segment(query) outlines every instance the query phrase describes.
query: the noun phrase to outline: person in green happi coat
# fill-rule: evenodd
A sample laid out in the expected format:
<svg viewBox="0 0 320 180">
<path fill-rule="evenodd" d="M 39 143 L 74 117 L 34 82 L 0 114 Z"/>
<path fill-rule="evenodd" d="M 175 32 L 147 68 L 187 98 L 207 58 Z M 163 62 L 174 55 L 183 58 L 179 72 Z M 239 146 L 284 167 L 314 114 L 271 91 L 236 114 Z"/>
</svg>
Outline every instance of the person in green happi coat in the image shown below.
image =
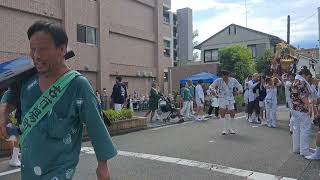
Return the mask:
<svg viewBox="0 0 320 180">
<path fill-rule="evenodd" d="M 162 94 L 159 89 L 158 85 L 155 81 L 153 84 L 152 82 L 152 87 L 150 91 L 149 102 L 149 110 L 146 114 L 145 117 L 147 117 L 151 112 L 151 116 L 150 121 L 151 123 L 153 118 L 155 114 L 155 113 L 158 108 L 158 103 Z M 159 119 L 158 116 L 157 119 Z"/>
</svg>

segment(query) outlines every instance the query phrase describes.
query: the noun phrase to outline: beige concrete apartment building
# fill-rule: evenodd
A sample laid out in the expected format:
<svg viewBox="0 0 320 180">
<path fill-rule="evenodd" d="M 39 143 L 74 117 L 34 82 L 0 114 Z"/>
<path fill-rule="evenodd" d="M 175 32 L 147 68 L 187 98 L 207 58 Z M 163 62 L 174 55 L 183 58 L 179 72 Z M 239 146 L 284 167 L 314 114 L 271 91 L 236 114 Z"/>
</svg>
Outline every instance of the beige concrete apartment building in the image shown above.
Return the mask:
<svg viewBox="0 0 320 180">
<path fill-rule="evenodd" d="M 114 83 L 116 76 L 122 76 L 124 81 L 128 87 L 129 93 L 133 93 L 134 89 L 143 94 L 148 94 L 151 84 L 154 80 L 159 82 L 162 88 L 166 93 L 168 84 L 165 79 L 165 75 L 169 67 L 173 67 L 173 54 L 166 52 L 168 41 L 172 44 L 172 22 L 168 22 L 166 15 L 171 6 L 171 0 L 0 0 L 0 62 L 20 56 L 28 55 L 29 51 L 29 46 L 26 32 L 29 26 L 36 20 L 44 19 L 62 24 L 65 28 L 69 38 L 69 47 L 75 51 L 76 57 L 67 63 L 71 66 L 70 67 L 83 73 L 89 80 L 94 88 L 100 90 L 103 88 L 107 88 L 110 94 Z"/>
</svg>

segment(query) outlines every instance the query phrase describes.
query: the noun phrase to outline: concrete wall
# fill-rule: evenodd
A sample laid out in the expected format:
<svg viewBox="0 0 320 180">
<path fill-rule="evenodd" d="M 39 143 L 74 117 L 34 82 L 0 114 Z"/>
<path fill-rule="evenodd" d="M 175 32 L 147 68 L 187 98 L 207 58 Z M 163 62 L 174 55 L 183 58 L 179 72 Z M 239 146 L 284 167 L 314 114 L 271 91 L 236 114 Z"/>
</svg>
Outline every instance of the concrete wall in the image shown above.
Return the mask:
<svg viewBox="0 0 320 180">
<path fill-rule="evenodd" d="M 19 11 L 5 7 L 0 7 L 0 22 L 1 26 L 0 41 L 1 46 L 0 51 L 0 62 L 10 59 L 22 56 L 28 56 L 30 51 L 29 45 L 29 41 L 27 35 L 27 31 L 30 26 L 34 21 L 44 19 L 42 20 L 47 20 L 52 21 L 57 23 L 61 23 L 61 20 L 53 19 L 49 17 L 39 16 L 35 14 L 32 14 L 24 10 Z M 10 4 L 11 6 L 18 7 L 18 5 L 14 4 Z"/>
<path fill-rule="evenodd" d="M 208 72 L 213 74 L 217 74 L 218 72 L 218 67 L 219 67 L 217 63 L 212 63 L 214 64 L 205 64 L 197 65 L 183 66 L 171 68 L 169 68 L 169 78 L 171 78 L 171 82 L 173 82 L 169 85 L 169 89 L 176 92 L 179 92 L 180 86 L 180 80 L 188 76 L 199 73 L 204 72 Z"/>
</svg>

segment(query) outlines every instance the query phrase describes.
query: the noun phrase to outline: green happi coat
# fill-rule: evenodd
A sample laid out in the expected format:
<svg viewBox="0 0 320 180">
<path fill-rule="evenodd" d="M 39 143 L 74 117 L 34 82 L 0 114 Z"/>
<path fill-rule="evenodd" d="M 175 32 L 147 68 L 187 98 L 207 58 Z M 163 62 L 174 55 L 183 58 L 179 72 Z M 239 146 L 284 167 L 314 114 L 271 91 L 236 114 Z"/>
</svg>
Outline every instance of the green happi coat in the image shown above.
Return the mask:
<svg viewBox="0 0 320 180">
<path fill-rule="evenodd" d="M 89 134 L 90 139 L 96 153 L 97 161 L 108 160 L 115 156 L 117 152 L 112 142 L 109 134 L 103 121 L 95 94 L 87 79 L 81 75 L 72 80 L 61 98 L 56 104 L 30 132 L 27 136 L 21 148 L 21 159 L 22 163 L 21 170 L 21 180 L 59 180 L 72 179 L 77 163 L 78 165 L 80 151 L 82 142 L 82 138 L 83 124 L 85 124 Z M 38 76 L 34 76 L 27 81 L 23 83 L 20 95 L 21 103 L 22 119 L 27 112 L 42 94 L 39 87 Z M 13 105 L 18 96 L 9 90 L 4 95 L 2 101 Z"/>
</svg>

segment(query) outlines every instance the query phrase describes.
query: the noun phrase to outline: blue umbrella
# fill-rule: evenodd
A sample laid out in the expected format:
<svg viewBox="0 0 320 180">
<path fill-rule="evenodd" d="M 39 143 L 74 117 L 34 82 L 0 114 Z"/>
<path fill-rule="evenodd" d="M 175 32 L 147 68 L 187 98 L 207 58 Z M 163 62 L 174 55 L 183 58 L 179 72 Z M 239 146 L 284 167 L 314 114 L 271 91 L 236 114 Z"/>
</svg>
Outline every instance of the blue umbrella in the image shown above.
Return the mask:
<svg viewBox="0 0 320 180">
<path fill-rule="evenodd" d="M 186 77 L 181 80 L 180 79 L 180 84 L 184 84 L 185 83 L 189 80 L 190 80 L 194 83 L 196 83 L 200 80 L 203 80 L 204 83 L 213 83 L 216 79 L 220 78 L 219 77 L 213 74 L 205 72 L 201 72 L 203 73 L 196 74 Z"/>
</svg>

